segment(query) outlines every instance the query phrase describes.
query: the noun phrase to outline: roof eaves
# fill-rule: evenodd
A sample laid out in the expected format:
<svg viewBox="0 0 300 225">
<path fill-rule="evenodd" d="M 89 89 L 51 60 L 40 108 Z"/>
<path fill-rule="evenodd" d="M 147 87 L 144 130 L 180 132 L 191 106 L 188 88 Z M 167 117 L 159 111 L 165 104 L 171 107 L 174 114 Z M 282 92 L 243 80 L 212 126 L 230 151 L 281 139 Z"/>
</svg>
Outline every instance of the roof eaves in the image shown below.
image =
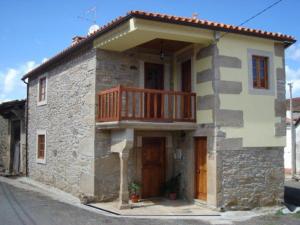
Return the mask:
<svg viewBox="0 0 300 225">
<path fill-rule="evenodd" d="M 109 31 L 119 25 L 134 17 L 144 19 L 163 22 L 197 27 L 207 29 L 232 33 L 242 34 L 250 36 L 254 36 L 264 38 L 280 41 L 285 43 L 286 48 L 297 41 L 292 37 L 287 35 L 281 35 L 277 33 L 273 33 L 264 31 L 241 27 L 204 20 L 180 17 L 162 14 L 156 13 L 148 13 L 141 11 L 129 11 L 125 17 L 119 17 L 101 28 L 93 34 L 89 35 L 83 40 L 76 44 L 65 49 L 47 61 L 26 74 L 22 78 L 23 81 L 30 76 L 42 71 L 51 65 L 58 60 L 85 46 L 94 40 L 101 35 Z"/>
<path fill-rule="evenodd" d="M 130 12 L 134 17 L 138 18 L 170 23 L 197 27 L 207 29 L 218 31 L 233 33 L 264 38 L 285 42 L 287 47 L 297 41 L 291 36 L 285 35 L 281 35 L 277 33 L 268 32 L 260 30 L 253 29 L 231 25 L 225 24 L 221 24 L 216 22 L 206 21 L 207 20 L 191 19 L 185 18 L 166 15 L 154 13 L 147 13 L 135 11 Z"/>
</svg>

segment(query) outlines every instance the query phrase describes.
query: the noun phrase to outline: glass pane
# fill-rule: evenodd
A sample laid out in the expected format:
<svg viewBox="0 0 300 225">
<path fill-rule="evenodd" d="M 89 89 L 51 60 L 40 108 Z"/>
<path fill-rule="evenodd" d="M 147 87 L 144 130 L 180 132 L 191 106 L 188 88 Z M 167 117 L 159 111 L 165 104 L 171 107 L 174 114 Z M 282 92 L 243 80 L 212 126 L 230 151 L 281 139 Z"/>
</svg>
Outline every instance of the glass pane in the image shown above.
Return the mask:
<svg viewBox="0 0 300 225">
<path fill-rule="evenodd" d="M 44 158 L 45 140 L 45 136 L 43 135 L 38 135 L 38 158 Z"/>
<path fill-rule="evenodd" d="M 262 58 L 260 60 L 260 78 L 261 80 L 265 78 L 265 73 L 264 69 L 265 65 L 265 60 L 266 59 Z"/>
<path fill-rule="evenodd" d="M 257 74 L 256 70 L 257 72 L 256 67 L 256 57 L 253 56 L 252 59 L 252 66 L 253 72 L 252 70 L 253 80 L 253 86 L 256 87 L 257 85 Z"/>
</svg>

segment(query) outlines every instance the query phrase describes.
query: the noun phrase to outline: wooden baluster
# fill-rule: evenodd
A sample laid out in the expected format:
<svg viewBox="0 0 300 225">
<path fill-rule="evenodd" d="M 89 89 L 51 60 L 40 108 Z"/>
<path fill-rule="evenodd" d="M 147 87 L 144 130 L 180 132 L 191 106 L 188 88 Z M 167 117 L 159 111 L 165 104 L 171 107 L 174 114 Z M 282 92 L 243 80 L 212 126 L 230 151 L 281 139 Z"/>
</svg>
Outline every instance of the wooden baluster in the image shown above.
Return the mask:
<svg viewBox="0 0 300 225">
<path fill-rule="evenodd" d="M 118 111 L 118 104 L 117 106 L 118 102 L 118 91 L 116 91 L 115 94 L 115 117 L 117 120 L 118 114 L 117 109 Z"/>
<path fill-rule="evenodd" d="M 101 96 L 99 93 L 98 98 L 98 121 L 101 120 Z"/>
<path fill-rule="evenodd" d="M 147 105 L 146 110 L 147 118 L 150 118 L 150 96 L 151 96 L 149 92 L 146 93 L 147 97 L 146 96 L 147 100 Z"/>
<path fill-rule="evenodd" d="M 183 95 L 181 95 L 181 110 L 180 114 L 181 118 L 179 119 L 184 119 L 185 116 L 184 113 L 185 108 L 184 110 L 185 102 L 185 96 Z"/>
<path fill-rule="evenodd" d="M 107 111 L 106 104 L 106 94 L 104 94 L 103 97 L 103 116 L 106 120 L 106 109 Z"/>
<path fill-rule="evenodd" d="M 129 99 L 127 98 L 129 98 L 128 91 L 125 91 L 125 98 L 126 102 L 125 109 L 125 117 L 128 118 L 128 112 L 129 102 L 128 104 Z"/>
<path fill-rule="evenodd" d="M 188 119 L 191 119 L 191 95 L 188 95 L 186 96 L 187 100 L 187 111 L 188 109 L 187 115 Z"/>
<path fill-rule="evenodd" d="M 157 97 L 159 97 L 157 95 L 159 94 L 155 93 L 154 94 L 154 118 L 157 118 L 157 113 L 158 109 L 157 105 L 158 105 Z"/>
<path fill-rule="evenodd" d="M 134 108 L 136 108 L 135 95 L 135 91 L 133 91 L 132 94 L 132 118 L 135 118 L 135 113 L 136 109 Z"/>
<path fill-rule="evenodd" d="M 164 108 L 164 102 L 165 94 L 161 94 L 161 119 L 164 119 L 164 110 L 165 106 Z"/>
<path fill-rule="evenodd" d="M 116 91 L 112 92 L 112 116 L 114 120 L 115 118 L 115 92 Z"/>
<path fill-rule="evenodd" d="M 177 106 L 178 108 L 177 103 L 177 94 L 174 94 L 175 110 L 174 120 L 178 119 L 177 118 Z"/>
<path fill-rule="evenodd" d="M 166 95 L 168 96 L 168 114 L 167 114 L 169 119 L 172 119 L 173 112 L 172 107 L 172 95 L 170 94 Z"/>
<path fill-rule="evenodd" d="M 122 100 L 122 88 L 120 85 L 118 88 L 118 107 L 117 111 L 118 109 L 117 115 L 118 121 L 120 121 L 122 117 L 122 105 L 123 107 Z"/>
<path fill-rule="evenodd" d="M 107 93 L 107 111 L 108 109 L 107 114 L 108 114 L 107 117 L 109 120 L 110 116 L 110 110 L 111 112 L 110 105 L 110 93 Z"/>
<path fill-rule="evenodd" d="M 102 94 L 101 99 L 102 99 L 101 102 L 101 109 L 102 119 L 104 119 L 105 115 L 105 111 L 104 113 L 105 107 L 104 105 L 105 99 L 104 97 L 106 96 Z"/>
<path fill-rule="evenodd" d="M 140 92 L 140 118 L 144 117 L 143 116 L 142 112 L 143 110 L 143 92 Z"/>
<path fill-rule="evenodd" d="M 194 113 L 193 120 L 196 121 L 197 115 L 196 117 L 197 113 L 196 115 L 197 111 L 197 110 L 196 106 L 197 108 L 196 103 L 196 95 L 193 95 L 194 103 Z"/>
<path fill-rule="evenodd" d="M 109 111 L 110 115 L 109 117 L 111 118 L 112 116 L 112 93 L 109 93 L 109 107 L 110 113 Z"/>
</svg>

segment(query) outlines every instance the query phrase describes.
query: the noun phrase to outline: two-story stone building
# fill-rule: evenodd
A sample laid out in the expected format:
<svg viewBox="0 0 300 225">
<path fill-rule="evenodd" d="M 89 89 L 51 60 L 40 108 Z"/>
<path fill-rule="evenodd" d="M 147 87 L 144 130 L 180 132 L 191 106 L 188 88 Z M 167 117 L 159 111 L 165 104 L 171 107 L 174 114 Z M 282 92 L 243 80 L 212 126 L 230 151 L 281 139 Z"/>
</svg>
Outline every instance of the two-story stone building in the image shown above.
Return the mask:
<svg viewBox="0 0 300 225">
<path fill-rule="evenodd" d="M 286 35 L 207 21 L 194 18 L 187 18 L 136 11 L 131 11 L 126 16 L 118 18 L 87 37 L 76 37 L 72 45 L 24 76 L 23 80 L 28 79 L 28 147 L 29 177 L 54 186 L 78 196 L 83 195 L 90 196 L 99 201 L 109 201 L 119 197 L 121 208 L 128 203 L 128 182 L 135 181 L 142 183 L 141 198 L 161 196 L 160 188 L 166 180 L 181 173 L 181 196 L 191 201 L 195 199 L 216 207 L 234 208 L 249 208 L 275 204 L 283 198 L 284 171 L 283 150 L 285 143 L 285 80 L 284 49 L 295 42 L 294 38 Z"/>
</svg>

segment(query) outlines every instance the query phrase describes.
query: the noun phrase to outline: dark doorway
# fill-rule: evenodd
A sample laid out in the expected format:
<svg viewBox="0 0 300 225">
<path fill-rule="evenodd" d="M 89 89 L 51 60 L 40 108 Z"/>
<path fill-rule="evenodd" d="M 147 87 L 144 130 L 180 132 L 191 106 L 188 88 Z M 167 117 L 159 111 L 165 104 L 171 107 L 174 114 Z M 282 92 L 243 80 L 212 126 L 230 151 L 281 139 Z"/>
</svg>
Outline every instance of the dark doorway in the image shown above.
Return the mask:
<svg viewBox="0 0 300 225">
<path fill-rule="evenodd" d="M 191 87 L 191 60 L 187 60 L 181 64 L 181 91 L 190 93 L 192 88 Z M 191 116 L 191 100 L 190 96 L 184 96 L 183 99 L 183 103 L 181 104 L 184 104 L 183 111 L 183 118 L 190 118 Z"/>
<path fill-rule="evenodd" d="M 163 64 L 145 63 L 145 78 L 144 85 L 146 89 L 150 89 L 163 90 L 164 88 L 164 72 L 163 74 L 164 69 Z M 161 105 L 162 101 L 162 94 L 152 93 L 146 93 L 145 96 L 145 116 L 150 119 L 153 118 L 162 118 L 162 109 Z"/>
<path fill-rule="evenodd" d="M 17 174 L 19 173 L 20 161 L 20 130 L 21 132 L 20 120 L 12 120 L 11 123 L 11 134 L 10 153 L 10 167 L 9 165 L 10 172 L 15 172 L 13 173 Z"/>
</svg>

